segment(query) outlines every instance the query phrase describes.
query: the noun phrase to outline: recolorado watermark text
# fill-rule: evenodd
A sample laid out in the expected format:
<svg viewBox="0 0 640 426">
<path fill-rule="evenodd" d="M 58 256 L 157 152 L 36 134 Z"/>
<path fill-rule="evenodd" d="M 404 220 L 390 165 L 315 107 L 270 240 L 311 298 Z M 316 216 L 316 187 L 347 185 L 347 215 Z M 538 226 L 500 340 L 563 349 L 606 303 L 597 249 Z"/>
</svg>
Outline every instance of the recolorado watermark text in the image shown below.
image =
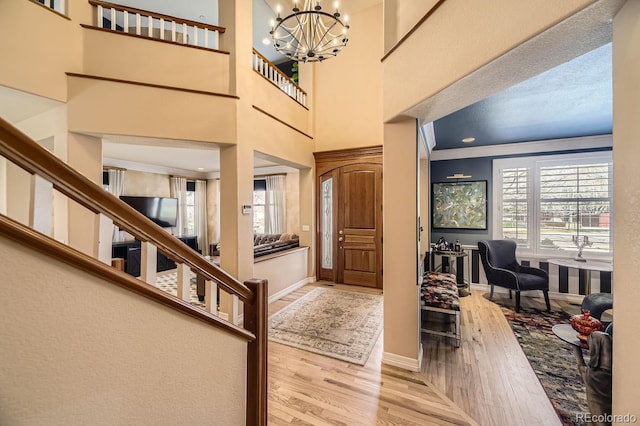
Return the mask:
<svg viewBox="0 0 640 426">
<path fill-rule="evenodd" d="M 576 421 L 591 423 L 633 423 L 637 423 L 637 416 L 633 414 L 606 414 L 596 415 L 589 413 L 578 413 L 575 415 Z"/>
</svg>

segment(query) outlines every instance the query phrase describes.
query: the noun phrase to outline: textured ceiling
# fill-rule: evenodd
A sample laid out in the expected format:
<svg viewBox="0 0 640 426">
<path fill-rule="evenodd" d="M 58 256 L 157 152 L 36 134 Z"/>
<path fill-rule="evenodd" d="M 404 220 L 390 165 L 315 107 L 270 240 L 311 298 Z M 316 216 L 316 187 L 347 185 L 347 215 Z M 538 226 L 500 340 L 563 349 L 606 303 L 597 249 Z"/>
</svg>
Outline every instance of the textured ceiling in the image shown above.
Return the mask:
<svg viewBox="0 0 640 426">
<path fill-rule="evenodd" d="M 608 134 L 612 133 L 612 49 L 610 43 L 603 46 L 476 103 L 435 121 L 434 126 L 436 145 L 434 150 L 519 142 Z M 461 139 L 473 136 L 476 140 L 471 144 L 462 143 Z"/>
</svg>

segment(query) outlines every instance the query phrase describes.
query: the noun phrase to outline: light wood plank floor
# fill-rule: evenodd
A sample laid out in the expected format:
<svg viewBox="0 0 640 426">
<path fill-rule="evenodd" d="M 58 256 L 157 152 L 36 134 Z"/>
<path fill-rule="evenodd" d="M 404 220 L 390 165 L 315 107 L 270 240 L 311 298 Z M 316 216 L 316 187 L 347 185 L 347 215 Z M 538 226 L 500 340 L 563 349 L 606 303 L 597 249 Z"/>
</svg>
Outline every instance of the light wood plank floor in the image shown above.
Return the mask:
<svg viewBox="0 0 640 426">
<path fill-rule="evenodd" d="M 441 390 L 462 409 L 483 426 L 524 425 L 560 425 L 561 423 L 498 305 L 488 300 L 488 291 L 473 289 L 470 296 L 461 298 L 461 322 L 462 338 L 461 347 L 456 349 L 446 338 L 430 335 L 423 335 L 423 374 L 425 379 Z M 523 293 L 521 306 L 545 309 L 543 298 L 527 298 Z M 509 306 L 515 306 L 515 299 L 509 300 L 508 295 L 495 293 L 494 300 Z M 560 310 L 561 306 L 552 301 L 552 310 Z"/>
<path fill-rule="evenodd" d="M 480 291 L 474 290 L 471 296 L 461 298 L 462 318 L 462 345 L 456 349 L 446 338 L 430 335 L 423 337 L 424 352 L 423 372 L 417 373 L 381 364 L 383 335 L 378 341 L 366 365 L 360 366 L 269 341 L 269 425 L 310 424 L 315 425 L 560 425 L 559 421 L 541 386 L 497 305 L 487 300 Z M 308 285 L 269 305 L 269 313 L 273 314 L 314 288 L 328 284 L 320 282 Z M 378 291 L 359 287 L 334 285 L 338 288 L 367 292 Z M 523 306 L 530 302 L 523 296 Z"/>
</svg>

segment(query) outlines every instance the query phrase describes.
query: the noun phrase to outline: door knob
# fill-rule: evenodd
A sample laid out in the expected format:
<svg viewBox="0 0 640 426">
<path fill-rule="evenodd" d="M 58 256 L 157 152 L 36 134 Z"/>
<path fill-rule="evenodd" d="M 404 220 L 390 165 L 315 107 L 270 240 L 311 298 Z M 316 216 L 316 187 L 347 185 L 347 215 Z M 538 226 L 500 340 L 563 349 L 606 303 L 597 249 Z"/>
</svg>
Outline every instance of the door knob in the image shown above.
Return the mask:
<svg viewBox="0 0 640 426">
<path fill-rule="evenodd" d="M 339 237 L 338 240 L 338 241 L 342 242 L 343 241 L 343 237 Z"/>
<path fill-rule="evenodd" d="M 343 235 L 343 230 L 339 230 L 339 234 L 342 235 Z"/>
</svg>

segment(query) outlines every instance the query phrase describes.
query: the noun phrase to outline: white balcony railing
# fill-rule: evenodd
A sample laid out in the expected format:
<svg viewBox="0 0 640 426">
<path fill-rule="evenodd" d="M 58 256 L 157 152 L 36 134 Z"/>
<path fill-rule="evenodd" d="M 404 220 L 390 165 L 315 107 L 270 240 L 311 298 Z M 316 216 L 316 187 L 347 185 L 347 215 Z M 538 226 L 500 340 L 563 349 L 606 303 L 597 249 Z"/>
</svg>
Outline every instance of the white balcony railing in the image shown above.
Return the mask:
<svg viewBox="0 0 640 426">
<path fill-rule="evenodd" d="M 59 13 L 64 15 L 66 14 L 65 1 L 66 0 L 34 0 L 41 4 Z"/>
<path fill-rule="evenodd" d="M 296 83 L 267 59 L 254 49 L 253 52 L 253 69 L 279 88 L 289 96 L 302 105 L 306 107 L 306 92 L 299 87 Z"/>
<path fill-rule="evenodd" d="M 144 37 L 215 50 L 219 50 L 219 40 L 220 34 L 225 32 L 225 28 L 193 21 L 120 5 L 113 4 L 95 0 L 89 0 L 90 4 L 95 7 L 96 27 Z"/>
</svg>

